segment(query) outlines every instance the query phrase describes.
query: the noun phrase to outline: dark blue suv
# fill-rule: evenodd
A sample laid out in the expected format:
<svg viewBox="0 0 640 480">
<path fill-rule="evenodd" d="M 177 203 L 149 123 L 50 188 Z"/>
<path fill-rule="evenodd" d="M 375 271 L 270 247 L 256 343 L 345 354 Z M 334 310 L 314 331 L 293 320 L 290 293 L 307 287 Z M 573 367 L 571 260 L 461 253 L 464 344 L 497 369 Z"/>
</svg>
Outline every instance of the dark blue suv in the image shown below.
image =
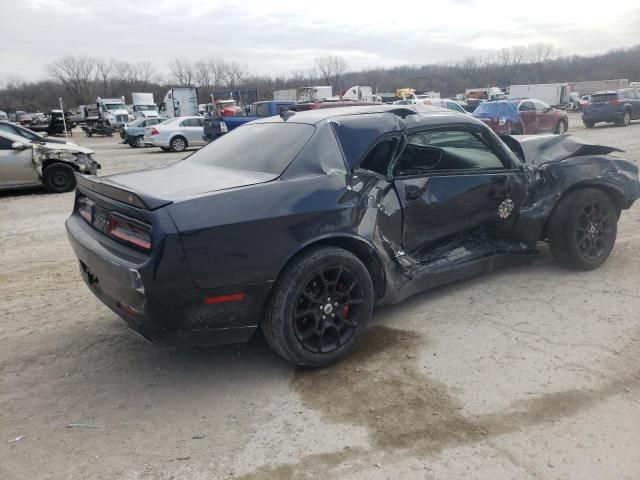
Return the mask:
<svg viewBox="0 0 640 480">
<path fill-rule="evenodd" d="M 589 102 L 583 109 L 582 121 L 587 128 L 591 128 L 598 122 L 606 122 L 615 123 L 621 126 L 628 126 L 632 119 L 640 119 L 640 93 L 634 89 L 622 89 L 614 91 L 598 92 L 591 95 Z"/>
</svg>

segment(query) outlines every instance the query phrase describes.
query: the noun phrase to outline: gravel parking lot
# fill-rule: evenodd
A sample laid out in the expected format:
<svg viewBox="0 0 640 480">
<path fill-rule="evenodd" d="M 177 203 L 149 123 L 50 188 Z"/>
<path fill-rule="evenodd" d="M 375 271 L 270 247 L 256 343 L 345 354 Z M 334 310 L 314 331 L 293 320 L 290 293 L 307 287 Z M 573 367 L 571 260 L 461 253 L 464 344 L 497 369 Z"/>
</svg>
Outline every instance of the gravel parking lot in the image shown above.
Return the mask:
<svg viewBox="0 0 640 480">
<path fill-rule="evenodd" d="M 33 191 L 0 193 L 0 479 L 297 479 L 306 478 L 391 479 L 637 479 L 640 471 L 640 293 L 640 205 L 622 213 L 615 251 L 604 266 L 593 272 L 578 273 L 557 268 L 544 245 L 539 260 L 528 268 L 507 270 L 415 296 L 400 305 L 375 310 L 371 329 L 357 354 L 333 367 L 317 371 L 296 370 L 274 355 L 259 336 L 247 344 L 205 349 L 182 349 L 151 345 L 138 338 L 85 288 L 63 226 L 72 206 L 73 193 L 55 195 Z M 73 140 L 95 149 L 102 175 L 165 165 L 185 156 L 152 149 L 132 149 L 117 138 L 86 138 L 79 131 Z M 594 142 L 617 146 L 627 151 L 621 155 L 640 163 L 640 121 L 626 128 L 606 126 L 585 130 L 576 114 L 570 114 L 569 132 Z"/>
</svg>

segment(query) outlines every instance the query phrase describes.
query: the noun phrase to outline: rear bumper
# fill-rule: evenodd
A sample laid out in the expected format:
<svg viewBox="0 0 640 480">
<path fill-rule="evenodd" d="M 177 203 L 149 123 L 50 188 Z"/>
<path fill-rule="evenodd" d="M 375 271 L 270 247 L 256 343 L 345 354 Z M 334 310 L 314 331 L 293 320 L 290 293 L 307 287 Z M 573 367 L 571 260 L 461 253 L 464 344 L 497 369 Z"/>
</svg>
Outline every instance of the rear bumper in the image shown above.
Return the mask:
<svg viewBox="0 0 640 480">
<path fill-rule="evenodd" d="M 621 121 L 625 113 L 620 111 L 618 112 L 612 112 L 590 113 L 583 113 L 582 118 L 583 121 L 592 122 L 614 122 Z"/>
<path fill-rule="evenodd" d="M 167 139 L 155 139 L 151 137 L 144 137 L 144 143 L 148 145 L 159 147 L 164 147 L 168 148 L 170 145 L 170 141 Z"/>
<path fill-rule="evenodd" d="M 197 346 L 214 345 L 247 341 L 253 334 L 257 327 L 272 286 L 271 282 L 210 290 L 201 290 L 194 286 L 188 273 L 184 275 L 175 274 L 183 269 L 181 265 L 165 268 L 172 273 L 171 278 L 161 279 L 159 272 L 165 269 L 157 264 L 161 259 L 140 262 L 127 260 L 121 255 L 116 255 L 95 237 L 102 233 L 96 232 L 75 213 L 66 222 L 68 239 L 80 263 L 80 271 L 85 283 L 94 295 L 126 322 L 129 327 L 151 342 L 164 344 Z M 221 301 L 230 295 L 243 294 L 240 301 Z"/>
</svg>

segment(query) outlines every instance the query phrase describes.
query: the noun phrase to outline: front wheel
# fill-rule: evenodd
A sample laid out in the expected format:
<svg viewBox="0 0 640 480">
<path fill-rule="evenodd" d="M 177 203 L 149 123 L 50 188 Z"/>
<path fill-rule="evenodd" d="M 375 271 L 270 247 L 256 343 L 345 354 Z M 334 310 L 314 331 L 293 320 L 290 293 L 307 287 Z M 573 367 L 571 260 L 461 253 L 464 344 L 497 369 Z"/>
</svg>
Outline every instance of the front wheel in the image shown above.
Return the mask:
<svg viewBox="0 0 640 480">
<path fill-rule="evenodd" d="M 318 367 L 328 366 L 347 356 L 354 350 L 365 331 L 373 310 L 374 296 L 372 281 L 367 269 L 355 255 L 343 249 L 328 246 L 315 248 L 304 254 L 287 267 L 276 284 L 262 324 L 262 329 L 266 339 L 275 352 L 297 366 Z"/>
<path fill-rule="evenodd" d="M 562 120 L 557 123 L 554 133 L 561 135 L 565 134 L 568 128 L 567 127 L 567 123 L 564 121 Z"/>
<path fill-rule="evenodd" d="M 605 192 L 592 188 L 585 188 L 568 193 L 560 202 L 554 211 L 549 223 L 548 234 L 552 254 L 557 262 L 566 267 L 582 270 L 590 270 L 599 267 L 609 256 L 614 246 L 617 232 L 617 226 L 618 212 L 610 198 Z"/>
<path fill-rule="evenodd" d="M 595 124 L 595 122 L 591 121 L 584 120 L 583 122 L 586 128 L 593 128 Z"/>
<path fill-rule="evenodd" d="M 55 193 L 61 193 L 70 191 L 74 189 L 76 185 L 76 182 L 73 168 L 68 165 L 60 163 L 54 163 L 46 168 L 43 173 L 43 182 L 48 191 Z"/>
</svg>

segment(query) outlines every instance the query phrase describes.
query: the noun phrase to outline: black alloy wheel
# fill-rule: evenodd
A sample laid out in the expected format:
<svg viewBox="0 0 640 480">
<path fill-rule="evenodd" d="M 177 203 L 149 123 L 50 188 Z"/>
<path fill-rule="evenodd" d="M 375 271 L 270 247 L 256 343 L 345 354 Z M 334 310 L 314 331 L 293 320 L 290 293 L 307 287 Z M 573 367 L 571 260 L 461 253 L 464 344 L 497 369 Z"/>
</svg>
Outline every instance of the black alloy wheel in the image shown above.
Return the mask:
<svg viewBox="0 0 640 480">
<path fill-rule="evenodd" d="M 594 188 L 582 188 L 568 193 L 559 201 L 549 221 L 547 232 L 552 254 L 557 262 L 566 267 L 582 270 L 591 270 L 600 266 L 609 256 L 615 244 L 619 211 L 608 194 L 601 190 Z"/>
<path fill-rule="evenodd" d="M 292 320 L 296 337 L 303 347 L 313 353 L 321 354 L 332 352 L 349 341 L 354 334 L 362 316 L 363 290 L 356 276 L 345 267 L 333 267 L 313 273 L 301 290 L 295 305 Z"/>
<path fill-rule="evenodd" d="M 613 224 L 617 222 L 617 216 L 610 206 L 601 201 L 595 200 L 585 206 L 579 215 L 576 230 L 576 240 L 580 253 L 586 258 L 590 260 L 597 260 L 607 251 L 609 247 L 615 240 Z"/>
<path fill-rule="evenodd" d="M 334 246 L 323 245 L 310 248 L 293 259 L 280 274 L 275 284 L 261 324 L 265 339 L 276 353 L 295 365 L 309 367 L 324 367 L 332 364 L 347 356 L 353 351 L 364 334 L 372 313 L 375 297 L 373 283 L 368 269 L 358 257 L 351 252 Z"/>
</svg>

